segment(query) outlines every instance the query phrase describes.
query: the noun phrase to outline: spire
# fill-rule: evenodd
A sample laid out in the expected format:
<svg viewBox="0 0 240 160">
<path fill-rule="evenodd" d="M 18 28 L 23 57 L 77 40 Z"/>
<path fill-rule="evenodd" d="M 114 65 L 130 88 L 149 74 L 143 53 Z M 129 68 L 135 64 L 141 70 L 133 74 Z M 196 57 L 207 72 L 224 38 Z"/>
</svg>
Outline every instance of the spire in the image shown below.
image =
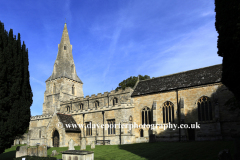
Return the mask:
<svg viewBox="0 0 240 160">
<path fill-rule="evenodd" d="M 69 37 L 66 23 L 65 22 L 60 44 L 58 46 L 58 52 L 56 60 L 54 64 L 54 67 L 52 75 L 46 80 L 48 81 L 62 77 L 68 78 L 79 82 L 82 83 L 82 82 L 76 73 L 75 66 L 72 54 L 72 44 L 71 46 Z"/>
</svg>

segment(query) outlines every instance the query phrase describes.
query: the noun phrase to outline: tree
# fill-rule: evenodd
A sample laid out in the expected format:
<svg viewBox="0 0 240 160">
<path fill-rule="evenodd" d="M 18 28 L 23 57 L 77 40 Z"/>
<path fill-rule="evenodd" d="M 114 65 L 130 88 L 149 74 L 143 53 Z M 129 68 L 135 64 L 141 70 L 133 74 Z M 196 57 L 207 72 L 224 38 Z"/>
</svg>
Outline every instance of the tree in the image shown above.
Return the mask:
<svg viewBox="0 0 240 160">
<path fill-rule="evenodd" d="M 0 76 L 0 154 L 4 152 L 5 149 L 11 147 L 16 136 L 19 136 L 25 133 L 29 125 L 30 117 L 30 107 L 32 103 L 32 98 L 33 94 L 30 86 L 29 77 L 28 64 L 29 66 L 28 57 L 28 51 L 24 42 L 21 46 L 20 34 L 18 32 L 18 38 L 13 34 L 13 30 L 10 28 L 9 34 L 4 28 L 4 24 L 0 21 Z"/>
<path fill-rule="evenodd" d="M 218 33 L 219 34 L 218 39 L 217 48 L 218 46 L 218 55 L 222 57 L 223 57 L 222 68 L 222 83 L 231 91 L 232 91 L 238 101 L 240 102 L 240 87 L 239 83 L 240 79 L 239 77 L 240 73 L 240 61 L 239 57 L 240 49 L 240 1 L 234 0 L 227 1 L 223 0 L 215 0 L 215 5 L 216 19 L 215 26 Z"/>
<path fill-rule="evenodd" d="M 138 77 L 132 76 L 128 78 L 127 79 L 122 81 L 122 82 L 119 83 L 119 85 L 115 90 L 117 91 L 119 89 L 123 89 L 123 91 L 126 87 L 130 87 L 133 88 L 138 80 Z M 139 75 L 139 80 L 143 80 L 150 79 L 150 76 L 146 75 L 145 76 Z"/>
</svg>

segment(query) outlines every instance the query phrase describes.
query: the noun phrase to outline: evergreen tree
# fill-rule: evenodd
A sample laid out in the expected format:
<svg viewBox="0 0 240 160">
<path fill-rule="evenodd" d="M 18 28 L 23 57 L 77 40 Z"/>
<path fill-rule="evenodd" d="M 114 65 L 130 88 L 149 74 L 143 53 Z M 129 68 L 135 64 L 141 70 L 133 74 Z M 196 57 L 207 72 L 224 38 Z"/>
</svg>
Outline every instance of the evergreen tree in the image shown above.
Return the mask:
<svg viewBox="0 0 240 160">
<path fill-rule="evenodd" d="M 215 5 L 216 19 L 215 26 L 218 33 L 219 34 L 218 39 L 217 48 L 218 46 L 218 55 L 222 57 L 223 57 L 222 70 L 222 83 L 231 91 L 232 91 L 238 101 L 240 102 L 240 87 L 239 83 L 240 67 L 240 60 L 239 56 L 240 50 L 240 1 L 234 0 L 228 0 L 230 1 L 222 0 L 215 0 Z"/>
<path fill-rule="evenodd" d="M 20 136 L 25 133 L 29 125 L 30 117 L 30 107 L 32 103 L 32 91 L 30 85 L 29 79 L 28 62 L 28 51 L 24 43 L 21 45 L 20 33 L 17 38 L 13 35 L 13 31 L 14 30 L 10 29 L 9 33 L 4 29 L 4 25 L 0 22 L 0 77 L 0 154 L 4 152 L 5 149 L 11 147 L 16 136 Z"/>
<path fill-rule="evenodd" d="M 122 82 L 119 83 L 119 85 L 115 90 L 117 91 L 119 89 L 123 89 L 123 91 L 126 87 L 130 87 L 133 88 L 138 80 L 138 77 L 132 76 L 128 78 L 127 79 L 122 81 Z M 139 75 L 139 80 L 143 80 L 150 79 L 150 76 L 146 75 L 145 76 Z"/>
</svg>

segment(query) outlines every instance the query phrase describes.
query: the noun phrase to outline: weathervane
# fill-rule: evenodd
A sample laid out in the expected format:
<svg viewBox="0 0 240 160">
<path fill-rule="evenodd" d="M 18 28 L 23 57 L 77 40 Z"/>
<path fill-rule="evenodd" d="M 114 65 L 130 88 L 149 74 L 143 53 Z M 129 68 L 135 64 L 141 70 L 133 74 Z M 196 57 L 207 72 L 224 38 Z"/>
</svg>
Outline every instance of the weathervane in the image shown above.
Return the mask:
<svg viewBox="0 0 240 160">
<path fill-rule="evenodd" d="M 66 17 L 65 19 L 65 25 L 66 23 Z"/>
</svg>

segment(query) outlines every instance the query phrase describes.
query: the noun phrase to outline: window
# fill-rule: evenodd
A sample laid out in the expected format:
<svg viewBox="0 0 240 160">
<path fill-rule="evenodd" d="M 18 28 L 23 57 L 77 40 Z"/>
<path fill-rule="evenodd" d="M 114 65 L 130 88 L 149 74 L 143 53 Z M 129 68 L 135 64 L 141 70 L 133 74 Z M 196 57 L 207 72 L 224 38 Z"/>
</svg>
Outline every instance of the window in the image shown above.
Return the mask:
<svg viewBox="0 0 240 160">
<path fill-rule="evenodd" d="M 83 103 L 81 103 L 79 109 L 82 110 L 83 110 Z"/>
<path fill-rule="evenodd" d="M 41 138 L 41 130 L 39 130 L 39 138 Z"/>
<path fill-rule="evenodd" d="M 86 136 L 91 136 L 92 134 L 92 123 L 90 122 L 85 122 L 86 128 Z"/>
<path fill-rule="evenodd" d="M 130 116 L 129 119 L 129 133 L 132 134 L 132 116 Z"/>
<path fill-rule="evenodd" d="M 109 120 L 107 121 L 108 125 L 108 134 L 115 134 L 115 119 L 111 120 Z"/>
<path fill-rule="evenodd" d="M 56 86 L 54 82 L 53 89 L 53 93 L 56 93 Z"/>
<path fill-rule="evenodd" d="M 142 124 L 150 124 L 151 122 L 151 113 L 149 108 L 148 107 L 144 107 L 142 111 Z"/>
<path fill-rule="evenodd" d="M 73 84 L 72 89 L 72 94 L 75 95 L 75 86 Z"/>
<path fill-rule="evenodd" d="M 144 137 L 143 133 L 143 129 L 140 129 L 140 137 Z"/>
<path fill-rule="evenodd" d="M 211 103 L 210 98 L 209 98 L 205 96 L 204 96 L 200 98 L 197 103 L 198 109 L 198 120 L 201 121 L 206 121 L 213 120 L 212 111 L 212 107 Z"/>
<path fill-rule="evenodd" d="M 67 111 L 70 112 L 70 108 L 71 110 L 70 106 L 67 106 Z"/>
<path fill-rule="evenodd" d="M 64 50 L 68 49 L 67 48 L 67 46 L 64 46 Z"/>
<path fill-rule="evenodd" d="M 113 102 L 113 106 L 117 104 L 118 103 L 118 99 L 115 97 L 114 96 Z"/>
<path fill-rule="evenodd" d="M 174 106 L 172 102 L 168 101 L 166 101 L 163 105 L 162 111 L 163 115 L 163 123 L 167 123 L 171 122 L 169 123 L 174 123 Z"/>
<path fill-rule="evenodd" d="M 94 104 L 95 108 L 99 107 L 99 101 L 95 101 Z"/>
</svg>

